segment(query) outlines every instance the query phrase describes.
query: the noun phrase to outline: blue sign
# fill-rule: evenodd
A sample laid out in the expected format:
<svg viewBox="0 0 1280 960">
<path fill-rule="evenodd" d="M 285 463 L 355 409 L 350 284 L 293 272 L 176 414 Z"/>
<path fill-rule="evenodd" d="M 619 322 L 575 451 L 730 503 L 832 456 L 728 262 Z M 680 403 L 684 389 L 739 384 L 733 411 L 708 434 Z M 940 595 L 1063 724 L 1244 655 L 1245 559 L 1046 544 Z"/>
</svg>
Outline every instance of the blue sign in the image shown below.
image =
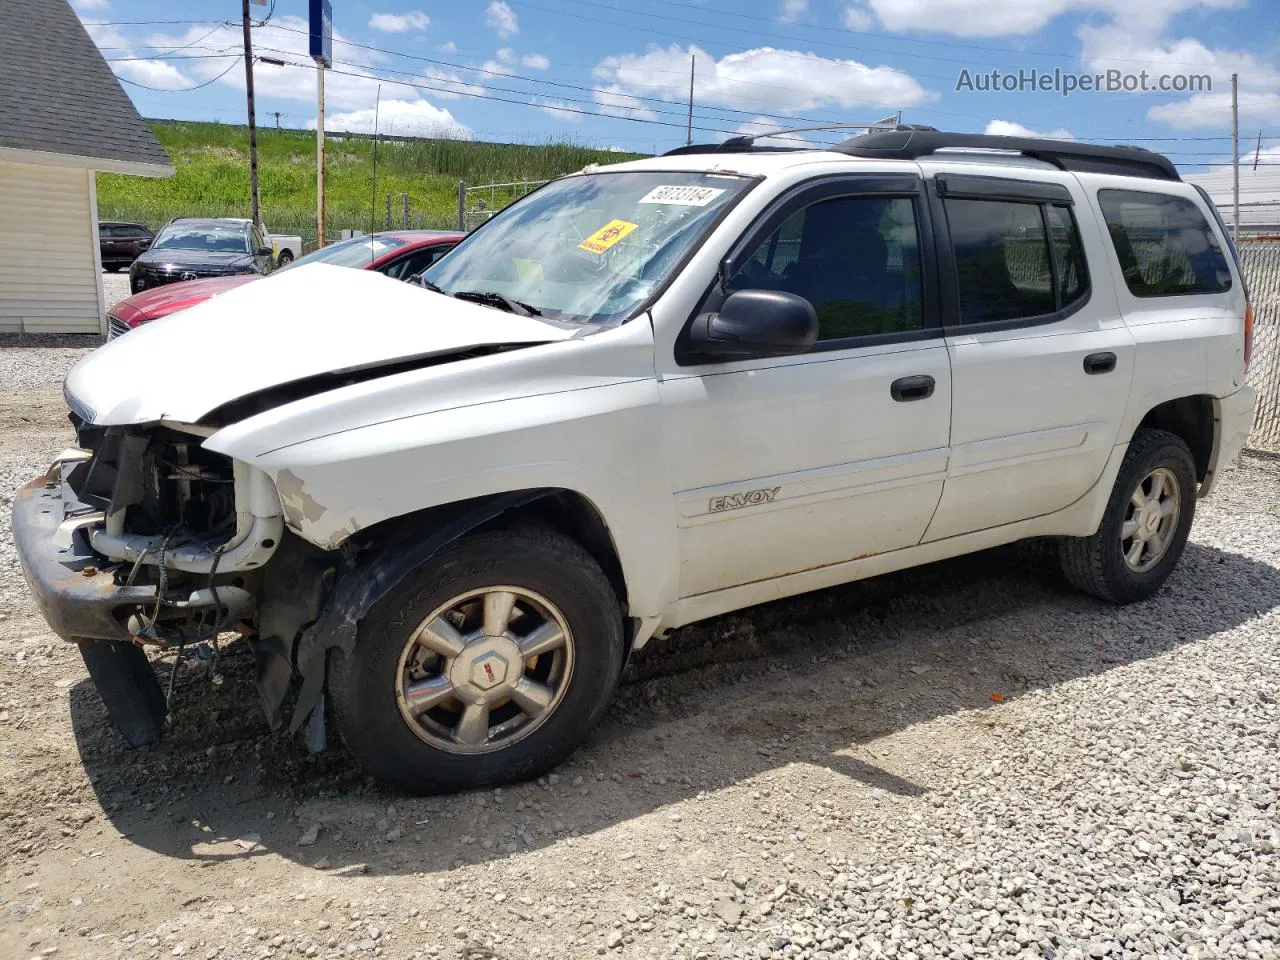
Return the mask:
<svg viewBox="0 0 1280 960">
<path fill-rule="evenodd" d="M 309 0 L 310 12 L 310 56 L 317 62 L 326 67 L 332 66 L 332 12 L 330 0 Z"/>
</svg>

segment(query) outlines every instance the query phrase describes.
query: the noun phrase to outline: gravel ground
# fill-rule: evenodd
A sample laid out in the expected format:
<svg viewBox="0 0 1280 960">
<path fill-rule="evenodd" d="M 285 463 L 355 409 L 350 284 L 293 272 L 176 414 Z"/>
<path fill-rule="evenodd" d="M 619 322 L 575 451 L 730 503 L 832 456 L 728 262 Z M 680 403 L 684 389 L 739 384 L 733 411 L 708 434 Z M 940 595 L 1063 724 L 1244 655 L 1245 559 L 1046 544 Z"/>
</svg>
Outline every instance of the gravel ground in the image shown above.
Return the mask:
<svg viewBox="0 0 1280 960">
<path fill-rule="evenodd" d="M 215 686 L 210 664 L 192 661 L 178 673 L 175 728 L 160 747 L 128 752 L 110 730 L 74 649 L 50 636 L 23 590 L 6 528 L 8 493 L 69 439 L 56 391 L 0 401 L 0 936 L 0 957 L 237 958 L 370 955 L 399 958 L 760 957 L 1280 958 L 1280 691 L 1280 461 L 1247 456 L 1201 508 L 1181 567 L 1156 599 L 1121 609 L 1070 592 L 1031 549 L 1002 550 L 770 605 L 681 630 L 637 656 L 602 730 L 552 777 L 511 789 L 421 800 L 385 792 L 360 779 L 337 748 L 317 758 L 264 728 L 251 685 L 252 657 L 238 645 L 228 649 Z M 53 382 L 78 348 L 0 346 L 0 370 L 40 369 L 23 383 Z"/>
<path fill-rule="evenodd" d="M 116 273 L 103 272 L 102 279 L 106 304 L 108 309 L 120 300 L 129 296 L 129 277 L 127 269 Z"/>
</svg>

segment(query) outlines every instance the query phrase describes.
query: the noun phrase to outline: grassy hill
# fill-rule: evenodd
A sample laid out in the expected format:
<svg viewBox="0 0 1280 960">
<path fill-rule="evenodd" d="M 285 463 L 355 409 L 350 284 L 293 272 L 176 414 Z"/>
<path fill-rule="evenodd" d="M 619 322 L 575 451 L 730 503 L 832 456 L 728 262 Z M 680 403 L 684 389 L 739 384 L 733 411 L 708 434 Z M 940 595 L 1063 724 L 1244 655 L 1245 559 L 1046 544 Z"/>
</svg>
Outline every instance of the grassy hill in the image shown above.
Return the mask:
<svg viewBox="0 0 1280 960">
<path fill-rule="evenodd" d="M 594 162 L 613 163 L 632 156 L 560 141 L 539 145 L 503 144 L 449 140 L 382 141 L 378 145 L 376 227 L 382 228 L 387 194 L 391 193 L 394 224 L 402 224 L 402 194 L 409 194 L 411 226 L 448 229 L 456 222 L 457 182 L 487 183 L 550 179 Z M 176 168 L 175 176 L 162 180 L 107 174 L 97 175 L 99 218 L 146 222 L 154 228 L 175 216 L 249 216 L 247 127 L 214 123 L 148 121 Z M 315 135 L 311 131 L 258 129 L 260 193 L 264 223 L 275 232 L 315 237 Z M 372 139 L 347 138 L 326 143 L 326 235 L 332 239 L 343 227 L 370 230 L 374 196 Z"/>
</svg>

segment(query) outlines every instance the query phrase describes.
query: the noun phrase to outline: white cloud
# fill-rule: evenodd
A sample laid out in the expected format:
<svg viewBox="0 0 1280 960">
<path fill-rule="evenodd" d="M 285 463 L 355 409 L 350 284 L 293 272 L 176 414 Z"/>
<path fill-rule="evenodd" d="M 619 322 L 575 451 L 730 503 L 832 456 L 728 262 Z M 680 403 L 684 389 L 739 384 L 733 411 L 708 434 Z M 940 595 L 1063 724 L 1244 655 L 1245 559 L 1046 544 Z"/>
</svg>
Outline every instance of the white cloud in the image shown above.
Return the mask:
<svg viewBox="0 0 1280 960">
<path fill-rule="evenodd" d="M 93 12 L 106 10 L 108 6 L 108 0 L 72 0 L 73 7 L 79 12 Z"/>
<path fill-rule="evenodd" d="M 455 53 L 458 48 L 456 42 L 450 40 L 437 46 L 437 51 L 444 53 Z"/>
<path fill-rule="evenodd" d="M 169 63 L 157 60 L 130 60 L 132 61 L 110 64 L 118 77 L 161 90 L 181 90 L 190 88 L 193 84 L 191 80 Z"/>
<path fill-rule="evenodd" d="M 777 120 L 765 117 L 756 117 L 749 121 L 744 123 L 737 127 L 735 132 L 741 134 L 752 134 L 756 135 L 755 143 L 764 146 L 803 147 L 813 146 L 812 142 L 801 134 L 789 134 L 781 137 L 759 136 L 760 134 L 783 127 Z"/>
<path fill-rule="evenodd" d="M 1133 30 L 1160 30 L 1177 14 L 1190 9 L 1222 9 L 1245 6 L 1248 0 L 1100 0 L 867 0 L 868 5 L 886 29 L 897 31 L 922 30 L 969 37 L 1017 35 L 1033 33 L 1065 13 L 1101 13 Z"/>
<path fill-rule="evenodd" d="M 494 29 L 501 39 L 517 34 L 519 30 L 517 15 L 505 0 L 491 0 L 486 10 L 486 25 Z"/>
<path fill-rule="evenodd" d="M 649 95 L 678 100 L 687 98 L 690 55 L 696 55 L 694 102 L 739 108 L 747 104 L 763 112 L 787 114 L 827 107 L 867 109 L 909 107 L 937 98 L 907 73 L 886 66 L 871 67 L 854 60 L 829 59 L 813 54 L 762 47 L 724 56 L 718 60 L 696 46 L 651 47 L 644 53 L 605 57 L 593 71 L 597 80 L 611 85 L 608 89 L 624 94 Z"/>
<path fill-rule="evenodd" d="M 1280 119 L 1280 68 L 1250 53 L 1209 48 L 1196 38 L 1164 39 L 1155 34 L 1143 43 L 1118 26 L 1082 27 L 1078 32 L 1083 44 L 1082 56 L 1088 69 L 1099 72 L 1115 68 L 1133 74 L 1145 70 L 1152 81 L 1162 76 L 1208 76 L 1211 88 L 1189 92 L 1185 95 L 1152 93 L 1143 94 L 1152 101 L 1146 117 L 1180 129 L 1223 127 L 1230 119 L 1230 75 L 1239 73 L 1239 112 L 1243 122 L 1274 123 Z"/>
<path fill-rule="evenodd" d="M 470 139 L 473 131 L 455 120 L 448 110 L 436 107 L 424 100 L 409 100 L 391 99 L 382 101 L 376 111 L 377 127 L 380 132 L 411 136 L 425 136 Z M 370 107 L 326 116 L 326 130 L 366 133 L 374 133 L 375 107 Z M 315 128 L 313 120 L 308 122 L 308 128 Z"/>
<path fill-rule="evenodd" d="M 423 75 L 432 85 L 431 95 L 439 99 L 455 99 L 465 95 L 481 95 L 486 91 L 482 85 L 465 82 L 457 72 L 434 67 L 428 67 L 423 71 Z"/>
<path fill-rule="evenodd" d="M 402 33 L 412 31 L 423 31 L 429 28 L 431 21 L 430 17 L 420 11 L 410 11 L 403 14 L 383 13 L 374 13 L 369 21 L 369 27 L 379 31 L 391 33 Z"/>
<path fill-rule="evenodd" d="M 557 120 L 573 123 L 580 123 L 584 114 L 574 109 L 565 109 L 571 107 L 565 101 L 549 99 L 534 100 L 543 112 Z"/>
<path fill-rule="evenodd" d="M 874 24 L 873 18 L 867 10 L 860 7 L 851 5 L 845 8 L 842 15 L 842 23 L 848 30 L 863 31 L 870 30 Z"/>
<path fill-rule="evenodd" d="M 600 108 L 600 112 L 610 116 L 631 118 L 642 120 L 657 120 L 656 114 L 639 99 L 626 92 L 616 83 L 604 88 L 598 88 L 593 91 L 593 98 Z"/>
<path fill-rule="evenodd" d="M 548 58 L 544 55 L 535 53 L 522 56 L 521 62 L 524 67 L 536 70 L 547 70 L 550 64 Z"/>
<path fill-rule="evenodd" d="M 502 48 L 497 51 L 494 58 L 485 61 L 479 69 L 482 74 L 507 76 L 515 73 L 515 52 L 510 48 Z"/>
<path fill-rule="evenodd" d="M 125 80 L 160 90 L 180 90 L 187 89 L 194 85 L 192 79 L 170 63 L 156 59 L 139 59 L 129 39 L 114 25 L 98 23 L 90 19 L 81 20 L 94 43 L 104 51 L 105 60 L 112 61 L 109 65 L 115 75 Z M 228 61 L 206 61 L 206 63 L 221 63 L 220 69 L 225 69 Z"/>
<path fill-rule="evenodd" d="M 325 79 L 326 102 L 331 112 L 326 116 L 326 126 L 333 129 L 372 130 L 375 105 L 381 87 L 380 129 L 412 135 L 471 137 L 470 129 L 420 94 L 412 79 L 377 78 L 371 71 L 386 59 L 382 54 L 345 44 L 343 35 L 334 31 L 335 56 L 341 63 L 341 72 L 330 70 Z M 260 101 L 275 98 L 299 101 L 309 108 L 315 104 L 315 70 L 308 53 L 308 23 L 301 17 L 276 14 L 269 23 L 255 29 L 255 45 L 290 64 L 282 67 L 259 62 L 255 68 L 255 90 Z M 147 42 L 175 48 L 196 41 L 204 47 L 237 49 L 243 41 L 239 24 L 224 26 L 208 35 L 208 25 L 191 26 L 182 36 L 150 36 Z M 433 98 L 444 98 L 477 89 L 450 76 L 440 80 L 424 73 L 422 82 L 448 88 L 444 94 L 430 93 Z M 227 60 L 194 61 L 187 71 L 199 80 L 213 79 L 226 69 Z M 244 69 L 233 69 L 216 82 L 216 86 L 244 90 Z M 306 125 L 315 128 L 314 117 Z"/>
<path fill-rule="evenodd" d="M 778 18 L 781 22 L 788 23 L 794 22 L 808 12 L 808 0 L 781 0 L 779 8 Z"/>
<path fill-rule="evenodd" d="M 984 133 L 990 135 L 1020 137 L 1046 138 L 1064 140 L 1071 140 L 1075 139 L 1069 131 L 1061 127 L 1051 131 L 1044 132 L 1034 130 L 1016 122 L 999 119 L 993 119 L 986 126 Z"/>
</svg>

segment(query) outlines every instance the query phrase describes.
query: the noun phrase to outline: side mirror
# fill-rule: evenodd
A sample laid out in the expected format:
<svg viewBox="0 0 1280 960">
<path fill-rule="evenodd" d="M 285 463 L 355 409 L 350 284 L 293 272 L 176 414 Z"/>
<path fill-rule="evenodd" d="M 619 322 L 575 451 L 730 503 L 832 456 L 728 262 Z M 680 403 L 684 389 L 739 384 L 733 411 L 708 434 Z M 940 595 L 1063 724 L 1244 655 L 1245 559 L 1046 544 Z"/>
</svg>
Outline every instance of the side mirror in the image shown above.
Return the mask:
<svg viewBox="0 0 1280 960">
<path fill-rule="evenodd" d="M 274 256 L 273 246 L 266 246 L 258 247 L 257 254 L 259 256 Z"/>
<path fill-rule="evenodd" d="M 689 332 L 691 350 L 701 355 L 730 358 L 784 356 L 807 352 L 817 339 L 819 324 L 815 310 L 807 299 L 788 292 L 756 289 L 733 292 L 725 299 L 718 313 L 704 313 L 695 318 Z"/>
</svg>

